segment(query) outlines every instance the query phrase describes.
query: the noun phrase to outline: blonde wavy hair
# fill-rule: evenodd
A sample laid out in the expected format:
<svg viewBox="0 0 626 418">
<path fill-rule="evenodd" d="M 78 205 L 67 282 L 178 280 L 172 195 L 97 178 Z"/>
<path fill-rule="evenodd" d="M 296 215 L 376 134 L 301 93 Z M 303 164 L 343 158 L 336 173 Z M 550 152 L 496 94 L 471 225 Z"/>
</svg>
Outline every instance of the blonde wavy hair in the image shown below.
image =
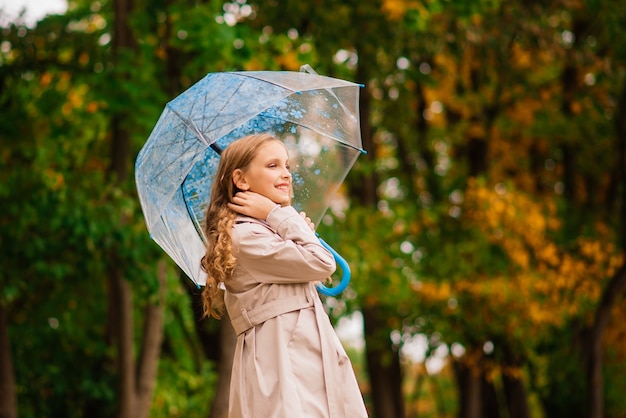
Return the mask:
<svg viewBox="0 0 626 418">
<path fill-rule="evenodd" d="M 245 171 L 262 146 L 269 142 L 277 140 L 274 136 L 265 133 L 246 136 L 233 142 L 222 152 L 216 175 L 212 185 L 210 202 L 205 215 L 204 231 L 206 239 L 206 253 L 201 260 L 201 267 L 207 274 L 207 281 L 202 293 L 203 309 L 204 316 L 211 316 L 215 318 L 220 318 L 223 312 L 223 292 L 218 284 L 231 280 L 236 264 L 236 259 L 233 254 L 231 229 L 238 214 L 230 209 L 227 205 L 236 193 L 240 191 L 234 183 L 233 178 L 233 172 L 238 169 Z"/>
</svg>

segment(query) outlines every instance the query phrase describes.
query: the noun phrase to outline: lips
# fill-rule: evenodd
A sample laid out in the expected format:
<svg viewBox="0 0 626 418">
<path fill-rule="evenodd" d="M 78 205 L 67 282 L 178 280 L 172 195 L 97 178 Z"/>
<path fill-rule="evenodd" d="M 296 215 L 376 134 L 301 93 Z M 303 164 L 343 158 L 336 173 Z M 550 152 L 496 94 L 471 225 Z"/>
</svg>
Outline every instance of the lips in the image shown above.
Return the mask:
<svg viewBox="0 0 626 418">
<path fill-rule="evenodd" d="M 285 192 L 289 192 L 290 188 L 290 185 L 287 183 L 283 183 L 275 186 L 278 190 Z"/>
</svg>

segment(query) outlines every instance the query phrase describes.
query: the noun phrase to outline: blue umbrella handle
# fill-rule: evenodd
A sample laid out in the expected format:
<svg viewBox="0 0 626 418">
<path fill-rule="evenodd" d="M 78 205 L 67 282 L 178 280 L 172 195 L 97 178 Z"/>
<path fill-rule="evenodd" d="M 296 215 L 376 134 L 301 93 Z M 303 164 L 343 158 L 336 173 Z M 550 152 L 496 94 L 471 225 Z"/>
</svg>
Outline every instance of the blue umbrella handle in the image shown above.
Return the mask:
<svg viewBox="0 0 626 418">
<path fill-rule="evenodd" d="M 330 288 L 320 284 L 316 286 L 318 291 L 323 294 L 327 296 L 335 296 L 344 291 L 350 282 L 351 274 L 350 268 L 347 262 L 341 255 L 322 239 L 318 236 L 319 241 L 326 249 L 330 251 L 342 271 L 342 275 L 340 283 L 336 286 Z"/>
</svg>

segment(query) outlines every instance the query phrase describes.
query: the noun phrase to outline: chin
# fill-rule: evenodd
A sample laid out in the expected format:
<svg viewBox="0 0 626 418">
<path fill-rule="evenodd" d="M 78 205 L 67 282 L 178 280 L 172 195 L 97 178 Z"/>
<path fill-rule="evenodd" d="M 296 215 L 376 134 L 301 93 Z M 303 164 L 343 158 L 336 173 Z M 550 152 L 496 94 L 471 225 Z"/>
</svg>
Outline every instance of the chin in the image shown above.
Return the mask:
<svg viewBox="0 0 626 418">
<path fill-rule="evenodd" d="M 283 197 L 279 198 L 273 199 L 271 199 L 274 203 L 278 204 L 284 207 L 285 206 L 289 206 L 291 203 L 291 199 Z"/>
</svg>

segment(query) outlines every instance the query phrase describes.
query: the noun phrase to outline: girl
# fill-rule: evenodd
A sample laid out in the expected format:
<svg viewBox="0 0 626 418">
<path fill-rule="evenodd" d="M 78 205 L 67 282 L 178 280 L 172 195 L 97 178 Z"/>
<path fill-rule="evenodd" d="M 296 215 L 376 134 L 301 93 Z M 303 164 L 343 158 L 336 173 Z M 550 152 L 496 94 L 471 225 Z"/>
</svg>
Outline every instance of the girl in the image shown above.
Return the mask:
<svg viewBox="0 0 626 418">
<path fill-rule="evenodd" d="M 311 220 L 291 206 L 292 184 L 287 151 L 283 143 L 269 134 L 246 136 L 230 144 L 222 153 L 207 212 L 205 229 L 207 252 L 201 263 L 208 276 L 203 298 L 205 315 L 219 317 L 224 304 L 237 336 L 232 372 L 229 405 L 229 418 L 351 418 L 368 417 L 351 364 L 334 331 L 313 283 L 329 278 L 336 267 L 333 257 L 316 238 Z M 222 298 L 221 283 L 226 289 Z"/>
</svg>

